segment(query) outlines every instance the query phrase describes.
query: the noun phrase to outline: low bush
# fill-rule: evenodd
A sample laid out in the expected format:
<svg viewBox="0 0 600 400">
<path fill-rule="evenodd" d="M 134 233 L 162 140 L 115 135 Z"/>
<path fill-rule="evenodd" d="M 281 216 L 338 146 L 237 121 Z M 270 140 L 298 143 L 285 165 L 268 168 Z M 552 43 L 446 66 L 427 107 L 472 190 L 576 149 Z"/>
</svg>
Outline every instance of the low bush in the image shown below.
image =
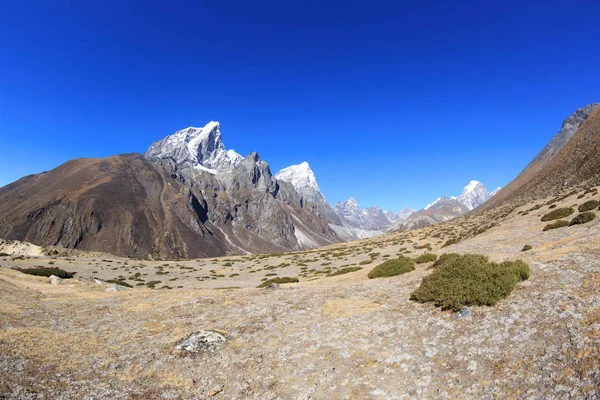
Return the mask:
<svg viewBox="0 0 600 400">
<path fill-rule="evenodd" d="M 522 249 L 521 251 L 523 252 L 528 251 L 532 249 L 532 246 L 530 245 L 525 245 Z"/>
<path fill-rule="evenodd" d="M 541 221 L 545 222 L 562 218 L 569 216 L 575 212 L 574 208 L 569 207 L 567 208 L 560 208 L 556 209 L 545 215 L 541 218 Z"/>
<path fill-rule="evenodd" d="M 346 268 L 342 268 L 334 272 L 329 274 L 328 276 L 336 276 L 345 274 L 353 272 L 360 270 L 362 270 L 362 267 L 344 267 Z"/>
<path fill-rule="evenodd" d="M 291 283 L 295 283 L 299 282 L 299 279 L 295 277 L 278 277 L 276 278 L 270 279 L 264 282 L 257 286 L 257 288 L 264 288 L 272 284 L 280 284 Z"/>
<path fill-rule="evenodd" d="M 389 277 L 394 276 L 413 271 L 415 269 L 414 265 L 415 263 L 413 259 L 406 257 L 401 256 L 400 258 L 396 259 L 388 260 L 372 269 L 369 273 L 368 276 L 370 279 L 382 277 Z"/>
<path fill-rule="evenodd" d="M 593 210 L 600 206 L 600 201 L 594 200 L 591 200 L 587 201 L 578 207 L 578 211 L 581 212 L 585 212 Z"/>
<path fill-rule="evenodd" d="M 459 243 L 461 240 L 461 238 L 453 238 L 455 239 L 450 239 L 443 244 L 442 247 L 446 247 L 451 245 Z"/>
<path fill-rule="evenodd" d="M 108 280 L 105 282 L 112 283 L 122 286 L 132 288 L 133 286 L 121 279 L 110 279 L 112 280 Z"/>
<path fill-rule="evenodd" d="M 432 268 L 436 268 L 440 265 L 442 265 L 452 259 L 460 257 L 460 255 L 456 253 L 444 253 L 435 261 L 431 267 Z"/>
<path fill-rule="evenodd" d="M 565 220 L 559 220 L 555 222 L 547 225 L 543 228 L 543 231 L 546 231 L 563 227 L 569 226 L 569 222 Z"/>
<path fill-rule="evenodd" d="M 421 303 L 431 302 L 445 310 L 450 309 L 459 312 L 464 306 L 479 305 L 493 306 L 500 300 L 508 296 L 519 282 L 528 279 L 530 275 L 529 266 L 520 260 L 504 262 L 500 264 L 491 262 L 484 256 L 467 254 L 469 255 L 449 255 L 440 263 L 430 275 L 423 278 L 421 285 L 411 294 L 410 299 Z"/>
<path fill-rule="evenodd" d="M 156 286 L 157 285 L 161 283 L 161 281 L 159 280 L 153 280 L 155 281 L 150 281 L 146 283 L 146 286 L 151 289 L 154 289 Z"/>
<path fill-rule="evenodd" d="M 596 217 L 595 213 L 591 212 L 583 212 L 573 218 L 569 224 L 569 226 L 580 224 L 584 224 L 591 221 L 595 219 Z"/>
<path fill-rule="evenodd" d="M 415 258 L 414 261 L 418 264 L 430 262 L 433 262 L 437 260 L 437 255 L 432 253 L 425 253 Z"/>
<path fill-rule="evenodd" d="M 52 275 L 56 276 L 63 279 L 69 279 L 74 278 L 75 272 L 68 272 L 56 267 L 50 267 L 37 266 L 30 268 L 13 268 L 16 270 L 23 273 L 36 276 L 41 276 L 48 277 Z"/>
</svg>

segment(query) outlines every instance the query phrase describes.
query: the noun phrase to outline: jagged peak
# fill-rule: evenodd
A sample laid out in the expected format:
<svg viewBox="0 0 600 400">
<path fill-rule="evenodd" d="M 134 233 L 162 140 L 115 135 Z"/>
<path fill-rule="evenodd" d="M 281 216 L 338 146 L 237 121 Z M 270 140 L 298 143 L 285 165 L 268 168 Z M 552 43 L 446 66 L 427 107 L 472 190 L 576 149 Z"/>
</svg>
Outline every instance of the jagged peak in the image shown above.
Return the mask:
<svg viewBox="0 0 600 400">
<path fill-rule="evenodd" d="M 210 121 L 203 127 L 198 127 L 190 126 L 153 143 L 146 152 L 145 156 L 152 159 L 173 159 L 178 165 L 188 165 L 200 170 L 215 173 L 221 168 L 230 167 L 235 167 L 243 158 L 233 150 L 226 150 L 221 138 L 220 122 L 216 121 Z"/>
<path fill-rule="evenodd" d="M 468 193 L 473 191 L 479 187 L 482 187 L 483 185 L 482 183 L 476 180 L 471 180 L 468 185 L 465 186 L 463 190 L 463 194 Z"/>
<path fill-rule="evenodd" d="M 320 190 L 316 180 L 316 176 L 306 161 L 304 161 L 299 164 L 289 166 L 280 170 L 275 176 L 276 178 L 290 183 L 298 190 L 302 192 L 306 189 L 309 189 L 320 194 Z"/>
</svg>

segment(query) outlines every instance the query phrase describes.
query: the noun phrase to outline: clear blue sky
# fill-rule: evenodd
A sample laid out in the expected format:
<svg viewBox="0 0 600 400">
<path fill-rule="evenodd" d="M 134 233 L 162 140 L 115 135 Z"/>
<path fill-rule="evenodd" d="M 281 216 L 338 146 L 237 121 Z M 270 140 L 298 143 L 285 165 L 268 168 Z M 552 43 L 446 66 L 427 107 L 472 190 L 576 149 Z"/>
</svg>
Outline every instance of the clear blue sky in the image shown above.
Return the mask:
<svg viewBox="0 0 600 400">
<path fill-rule="evenodd" d="M 307 160 L 315 172 L 322 191 L 331 203 L 354 196 L 361 206 L 379 205 L 385 208 L 421 207 L 441 195 L 457 195 L 472 178 L 491 188 L 508 183 L 522 169 L 560 128 L 562 120 L 577 108 L 600 99 L 598 23 L 600 19 L 600 1 L 392 1 L 183 1 L 3 1 L 0 21 L 0 187 L 25 175 L 51 169 L 70 159 L 80 157 L 102 157 L 120 153 L 143 152 L 151 142 L 190 125 L 199 126 L 211 120 L 220 120 L 225 145 L 245 155 L 255 150 L 271 165 L 272 171 Z"/>
</svg>

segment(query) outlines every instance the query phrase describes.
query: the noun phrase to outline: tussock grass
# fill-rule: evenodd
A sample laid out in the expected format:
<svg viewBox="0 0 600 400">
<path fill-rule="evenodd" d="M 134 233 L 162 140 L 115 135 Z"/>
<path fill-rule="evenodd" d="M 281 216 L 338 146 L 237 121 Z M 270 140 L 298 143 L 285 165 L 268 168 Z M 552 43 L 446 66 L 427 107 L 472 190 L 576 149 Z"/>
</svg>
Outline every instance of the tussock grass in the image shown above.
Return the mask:
<svg viewBox="0 0 600 400">
<path fill-rule="evenodd" d="M 278 277 L 276 278 L 270 279 L 264 282 L 257 286 L 257 288 L 264 288 L 272 284 L 280 284 L 291 283 L 295 283 L 299 282 L 299 279 L 295 277 Z"/>
<path fill-rule="evenodd" d="M 581 212 L 585 212 L 593 210 L 600 206 L 600 201 L 594 200 L 589 200 L 584 203 L 578 207 L 578 211 Z"/>
<path fill-rule="evenodd" d="M 132 288 L 133 286 L 128 283 L 124 280 L 120 279 L 112 279 L 110 280 L 106 280 L 106 282 L 111 283 L 113 283 L 122 286 Z"/>
<path fill-rule="evenodd" d="M 430 302 L 444 310 L 450 309 L 459 312 L 464 306 L 479 305 L 493 306 L 500 300 L 508 296 L 519 282 L 528 279 L 530 275 L 530 267 L 520 260 L 500 263 L 490 262 L 486 256 L 478 255 L 460 255 L 450 254 L 439 263 L 432 274 L 423 278 L 420 287 L 411 294 L 410 299 L 422 303 Z"/>
<path fill-rule="evenodd" d="M 569 222 L 565 220 L 559 220 L 555 222 L 547 225 L 543 228 L 543 231 L 546 231 L 563 227 L 569 226 Z"/>
<path fill-rule="evenodd" d="M 569 226 L 588 223 L 595 219 L 596 217 L 595 213 L 591 212 L 583 212 L 573 218 L 569 224 Z"/>
<path fill-rule="evenodd" d="M 50 267 L 36 266 L 31 268 L 13 268 L 16 270 L 23 273 L 36 276 L 40 276 L 49 277 L 53 275 L 63 279 L 70 279 L 74 277 L 75 273 L 73 272 L 68 272 L 59 268 L 55 267 Z"/>
<path fill-rule="evenodd" d="M 545 222 L 562 218 L 569 216 L 575 212 L 574 208 L 568 207 L 566 208 L 560 208 L 556 209 L 545 215 L 541 218 L 541 221 Z"/>
</svg>

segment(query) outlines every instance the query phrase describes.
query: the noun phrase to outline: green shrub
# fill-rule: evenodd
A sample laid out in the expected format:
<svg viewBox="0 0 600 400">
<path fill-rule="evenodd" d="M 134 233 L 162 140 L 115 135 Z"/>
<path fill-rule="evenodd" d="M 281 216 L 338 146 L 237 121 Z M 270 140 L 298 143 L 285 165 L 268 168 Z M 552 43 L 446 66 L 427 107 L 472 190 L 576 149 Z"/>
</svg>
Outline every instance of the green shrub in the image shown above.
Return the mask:
<svg viewBox="0 0 600 400">
<path fill-rule="evenodd" d="M 543 228 L 543 231 L 546 231 L 563 227 L 569 226 L 569 222 L 565 220 L 559 220 L 555 222 L 547 225 Z"/>
<path fill-rule="evenodd" d="M 569 224 L 569 226 L 580 224 L 584 224 L 591 221 L 595 219 L 596 217 L 595 213 L 591 212 L 583 212 L 573 218 Z"/>
<path fill-rule="evenodd" d="M 430 302 L 444 310 L 449 309 L 460 311 L 464 306 L 479 305 L 485 305 L 492 306 L 510 294 L 518 282 L 528 279 L 530 274 L 529 266 L 522 261 L 504 262 L 500 264 L 491 262 L 485 256 L 468 254 L 460 256 L 452 255 L 445 257 L 443 262 L 439 263 L 435 269 L 430 275 L 423 278 L 421 285 L 411 294 L 410 299 L 421 303 Z"/>
<path fill-rule="evenodd" d="M 443 254 L 434 262 L 430 268 L 434 269 L 442 265 L 444 265 L 452 260 L 457 259 L 461 257 L 461 255 L 456 253 L 447 253 Z"/>
<path fill-rule="evenodd" d="M 372 260 L 364 260 L 360 262 L 359 265 L 367 265 L 372 263 L 374 261 Z"/>
<path fill-rule="evenodd" d="M 553 209 L 557 207 L 557 205 L 555 204 L 553 204 L 549 206 L 549 209 Z"/>
<path fill-rule="evenodd" d="M 593 210 L 600 206 L 600 202 L 596 200 L 591 200 L 587 201 L 578 207 L 578 211 L 581 212 L 585 212 Z"/>
<path fill-rule="evenodd" d="M 451 245 L 459 243 L 461 240 L 461 238 L 453 238 L 455 239 L 450 239 L 443 244 L 442 247 L 446 247 Z"/>
<path fill-rule="evenodd" d="M 41 276 L 48 277 L 52 275 L 56 276 L 63 279 L 69 279 L 74 278 L 75 272 L 68 272 L 56 267 L 50 267 L 37 266 L 30 268 L 13 268 L 16 270 L 26 274 L 37 276 Z"/>
<path fill-rule="evenodd" d="M 556 209 L 549 213 L 543 216 L 540 220 L 544 222 L 566 217 L 569 216 L 575 212 L 574 208 L 569 207 L 567 208 L 560 208 Z"/>
<path fill-rule="evenodd" d="M 413 271 L 415 269 L 414 265 L 415 263 L 413 259 L 406 257 L 401 256 L 400 258 L 396 259 L 388 260 L 372 269 L 369 273 L 367 277 L 371 279 L 381 277 L 389 277 L 394 276 Z"/>
<path fill-rule="evenodd" d="M 425 253 L 415 258 L 414 261 L 418 264 L 436 261 L 437 259 L 437 255 L 432 253 Z"/>
<path fill-rule="evenodd" d="M 122 286 L 132 288 L 133 286 L 129 284 L 125 281 L 121 279 L 110 279 L 112 280 L 108 280 L 105 282 L 112 283 Z"/>
<path fill-rule="evenodd" d="M 299 282 L 299 279 L 295 277 L 278 277 L 276 278 L 270 279 L 264 282 L 257 286 L 257 288 L 263 288 L 268 286 L 272 284 L 276 284 L 293 283 Z"/>
<path fill-rule="evenodd" d="M 336 276 L 345 274 L 353 272 L 360 270 L 362 270 L 362 267 L 345 267 L 347 268 L 342 268 L 328 275 L 329 276 Z"/>
<path fill-rule="evenodd" d="M 521 251 L 523 252 L 528 251 L 532 249 L 532 246 L 530 245 L 525 245 L 522 249 Z"/>
<path fill-rule="evenodd" d="M 155 281 L 150 281 L 146 283 L 146 286 L 151 289 L 154 289 L 156 285 L 160 284 L 162 282 L 159 280 L 153 280 Z"/>
</svg>

